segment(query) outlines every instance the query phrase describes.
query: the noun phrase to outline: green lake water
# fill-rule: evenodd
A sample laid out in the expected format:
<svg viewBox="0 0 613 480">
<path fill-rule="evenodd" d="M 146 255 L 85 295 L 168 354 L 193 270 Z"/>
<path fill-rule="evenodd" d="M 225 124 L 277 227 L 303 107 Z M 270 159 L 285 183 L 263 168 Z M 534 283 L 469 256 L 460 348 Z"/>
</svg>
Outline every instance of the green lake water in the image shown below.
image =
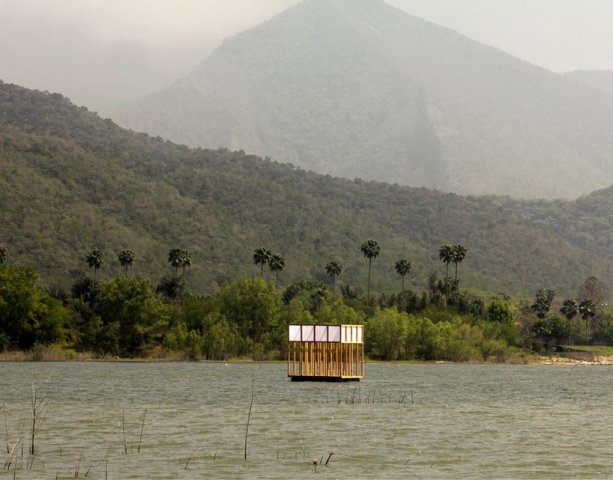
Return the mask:
<svg viewBox="0 0 613 480">
<path fill-rule="evenodd" d="M 4 363 L 0 365 L 0 468 L 10 460 L 10 471 L 0 470 L 0 479 L 47 479 L 84 477 L 94 479 L 305 478 L 330 479 L 377 478 L 456 479 L 578 479 L 613 478 L 613 367 L 596 366 L 367 365 L 366 378 L 358 384 L 289 383 L 284 364 L 134 363 Z M 40 401 L 46 404 L 35 438 L 36 451 L 31 468 L 27 468 L 33 381 Z M 243 460 L 245 431 L 253 381 L 254 399 L 248 438 L 248 460 Z M 312 466 L 312 459 L 325 460 L 334 452 L 327 466 Z"/>
</svg>

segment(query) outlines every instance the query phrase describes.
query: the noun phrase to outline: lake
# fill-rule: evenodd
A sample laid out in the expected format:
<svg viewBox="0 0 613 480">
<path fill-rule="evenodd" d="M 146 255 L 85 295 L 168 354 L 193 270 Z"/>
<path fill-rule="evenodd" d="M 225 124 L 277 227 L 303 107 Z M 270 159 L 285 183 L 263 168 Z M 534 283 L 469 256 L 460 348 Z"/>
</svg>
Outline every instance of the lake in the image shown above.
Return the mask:
<svg viewBox="0 0 613 480">
<path fill-rule="evenodd" d="M 285 364 L 161 363 L 110 363 L 0 363 L 0 467 L 0 479 L 47 479 L 85 477 L 93 479 L 300 478 L 540 479 L 613 478 L 611 427 L 613 416 L 613 368 L 600 366 L 482 365 L 367 364 L 365 380 L 359 383 L 292 383 L 287 379 Z M 32 382 L 44 410 L 35 434 L 36 454 L 29 469 Z M 253 385 L 254 398 L 248 435 L 247 460 L 243 460 L 245 433 Z M 325 462 L 315 468 L 312 459 Z"/>
</svg>

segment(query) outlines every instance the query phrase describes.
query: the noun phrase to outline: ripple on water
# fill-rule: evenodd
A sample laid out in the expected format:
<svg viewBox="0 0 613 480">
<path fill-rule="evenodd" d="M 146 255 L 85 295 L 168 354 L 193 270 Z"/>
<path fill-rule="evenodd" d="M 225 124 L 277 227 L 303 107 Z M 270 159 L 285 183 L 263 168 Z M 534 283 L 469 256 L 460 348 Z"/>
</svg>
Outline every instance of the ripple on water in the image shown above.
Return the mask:
<svg viewBox="0 0 613 480">
<path fill-rule="evenodd" d="M 22 469 L 26 459 L 16 458 L 19 479 L 74 477 L 76 465 L 91 478 L 264 478 L 314 478 L 313 459 L 324 460 L 334 451 L 327 466 L 317 465 L 317 478 L 421 478 L 444 479 L 469 478 L 558 479 L 611 477 L 608 421 L 613 415 L 613 369 L 593 367 L 504 366 L 474 365 L 368 365 L 366 379 L 359 384 L 288 383 L 283 364 L 176 364 L 86 363 L 28 364 L 0 364 L 0 413 L 6 421 L 10 446 L 17 442 L 27 446 L 32 382 L 36 383 L 40 398 L 48 402 L 36 436 L 39 451 L 31 470 Z M 247 461 L 243 460 L 245 429 L 253 379 L 255 398 L 249 431 Z M 13 477 L 13 472 L 0 471 L 0 479 Z M 3 447 L 0 459 L 3 465 L 8 455 Z M 145 409 L 146 413 L 142 439 L 140 433 Z"/>
</svg>

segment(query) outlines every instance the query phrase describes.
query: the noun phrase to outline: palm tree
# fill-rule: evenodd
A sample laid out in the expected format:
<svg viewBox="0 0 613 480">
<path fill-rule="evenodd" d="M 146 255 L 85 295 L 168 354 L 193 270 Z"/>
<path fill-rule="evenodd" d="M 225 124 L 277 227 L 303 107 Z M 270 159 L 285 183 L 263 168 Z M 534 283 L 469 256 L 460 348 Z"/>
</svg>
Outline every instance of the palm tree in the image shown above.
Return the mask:
<svg viewBox="0 0 613 480">
<path fill-rule="evenodd" d="M 343 267 L 341 263 L 337 260 L 331 260 L 326 264 L 325 268 L 328 275 L 332 278 L 333 282 L 333 300 L 335 297 L 335 283 L 336 277 L 342 273 Z"/>
<path fill-rule="evenodd" d="M 368 299 L 370 300 L 370 287 L 371 269 L 372 259 L 377 257 L 380 253 L 380 247 L 377 241 L 371 239 L 364 242 L 361 246 L 361 251 L 366 259 L 367 258 L 369 262 L 368 267 L 368 272 L 367 295 Z"/>
<path fill-rule="evenodd" d="M 190 251 L 186 250 L 181 250 L 180 260 L 181 262 L 182 272 L 183 278 L 185 278 L 186 268 L 187 267 L 191 267 L 192 261 L 192 254 Z"/>
<path fill-rule="evenodd" d="M 0 245 L 0 264 L 4 264 L 6 261 L 8 257 L 8 251 L 6 247 Z"/>
<path fill-rule="evenodd" d="M 285 265 L 285 260 L 283 256 L 279 254 L 271 254 L 269 261 L 269 267 L 271 271 L 275 273 L 275 288 L 278 284 L 278 273 L 284 269 Z"/>
<path fill-rule="evenodd" d="M 260 247 L 255 249 L 253 257 L 255 265 L 260 265 L 260 277 L 263 278 L 263 271 L 264 265 L 268 263 L 272 254 L 270 250 L 264 247 Z"/>
<path fill-rule="evenodd" d="M 99 248 L 95 248 L 87 255 L 86 260 L 90 268 L 94 268 L 94 285 L 96 282 L 96 276 L 97 270 L 103 266 L 104 262 L 104 254 Z"/>
<path fill-rule="evenodd" d="M 132 250 L 128 249 L 123 249 L 118 255 L 118 259 L 120 263 L 125 269 L 125 276 L 128 277 L 128 268 L 132 266 L 136 258 L 135 254 Z"/>
<path fill-rule="evenodd" d="M 555 292 L 550 289 L 541 289 L 543 288 L 537 290 L 533 304 L 530 308 L 534 311 L 538 318 L 543 319 L 545 318 L 551 307 L 553 300 L 555 296 Z"/>
<path fill-rule="evenodd" d="M 585 322 L 586 326 L 586 343 L 589 339 L 589 318 L 596 316 L 596 306 L 591 299 L 584 299 L 579 304 L 578 310 L 580 314 Z"/>
<path fill-rule="evenodd" d="M 456 287 L 458 280 L 458 264 L 462 262 L 466 256 L 467 252 L 466 248 L 462 245 L 458 244 L 453 245 L 452 257 L 452 261 L 455 266 L 455 281 Z"/>
<path fill-rule="evenodd" d="M 446 295 L 450 294 L 449 293 L 449 277 L 448 272 L 449 264 L 453 262 L 454 256 L 454 246 L 450 244 L 446 244 L 439 248 L 439 258 L 445 263 L 446 269 L 445 281 L 446 287 Z"/>
<path fill-rule="evenodd" d="M 565 299 L 560 309 L 560 313 L 562 313 L 569 321 L 577 315 L 578 311 L 578 305 L 576 301 L 571 299 Z"/>
<path fill-rule="evenodd" d="M 168 260 L 172 267 L 175 268 L 175 277 L 178 276 L 178 268 L 182 266 L 182 250 L 178 248 L 174 248 L 169 251 L 168 256 Z"/>
<path fill-rule="evenodd" d="M 398 274 L 401 275 L 402 279 L 402 291 L 404 291 L 404 288 L 405 276 L 410 272 L 411 268 L 411 263 L 406 259 L 401 259 L 395 262 L 395 269 Z"/>
</svg>

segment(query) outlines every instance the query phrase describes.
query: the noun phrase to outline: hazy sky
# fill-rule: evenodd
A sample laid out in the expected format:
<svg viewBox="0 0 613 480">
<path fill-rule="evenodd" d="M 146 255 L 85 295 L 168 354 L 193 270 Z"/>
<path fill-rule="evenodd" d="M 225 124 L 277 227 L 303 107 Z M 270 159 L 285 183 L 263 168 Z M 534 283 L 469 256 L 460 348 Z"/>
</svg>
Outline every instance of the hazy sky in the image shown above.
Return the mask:
<svg viewBox="0 0 613 480">
<path fill-rule="evenodd" d="M 115 104 L 134 98 L 161 87 L 186 74 L 201 62 L 226 37 L 258 24 L 300 0 L 0 0 L 0 79 L 33 88 L 60 92 L 76 102 L 104 113 L 110 111 Z M 554 71 L 566 71 L 578 69 L 613 69 L 613 0 L 386 0 L 390 4 L 416 15 Z"/>
</svg>

